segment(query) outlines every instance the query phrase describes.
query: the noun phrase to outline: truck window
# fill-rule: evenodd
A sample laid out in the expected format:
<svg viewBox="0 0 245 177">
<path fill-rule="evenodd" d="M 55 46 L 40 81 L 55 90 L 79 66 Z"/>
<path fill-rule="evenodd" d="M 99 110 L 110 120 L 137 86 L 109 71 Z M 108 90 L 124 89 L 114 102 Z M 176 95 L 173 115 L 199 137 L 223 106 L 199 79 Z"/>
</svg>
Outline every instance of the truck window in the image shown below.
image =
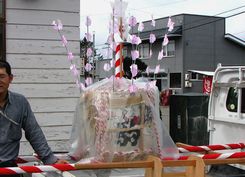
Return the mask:
<svg viewBox="0 0 245 177">
<path fill-rule="evenodd" d="M 233 112 L 237 112 L 238 95 L 238 89 L 233 87 L 232 87 L 230 88 L 229 89 L 228 94 L 226 102 L 226 107 L 228 111 Z M 241 108 L 241 112 L 244 113 L 245 113 L 245 88 L 242 88 L 241 103 L 242 101 Z"/>
</svg>

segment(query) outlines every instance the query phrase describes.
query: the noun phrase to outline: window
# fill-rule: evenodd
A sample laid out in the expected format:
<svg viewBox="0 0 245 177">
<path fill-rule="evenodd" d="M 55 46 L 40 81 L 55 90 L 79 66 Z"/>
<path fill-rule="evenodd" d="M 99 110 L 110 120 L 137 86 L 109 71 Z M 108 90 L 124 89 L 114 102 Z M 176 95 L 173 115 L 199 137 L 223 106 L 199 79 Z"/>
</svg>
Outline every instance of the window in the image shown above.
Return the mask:
<svg viewBox="0 0 245 177">
<path fill-rule="evenodd" d="M 226 107 L 228 111 L 233 112 L 237 112 L 238 102 L 238 89 L 233 87 L 230 87 L 228 93 L 226 103 Z M 245 88 L 242 88 L 241 93 L 241 112 L 244 113 L 245 113 Z"/>
<path fill-rule="evenodd" d="M 168 57 L 172 57 L 175 56 L 175 42 L 176 41 L 172 40 L 170 41 L 169 41 L 168 45 L 164 46 L 163 47 L 163 55 Z"/>
<path fill-rule="evenodd" d="M 170 88 L 181 88 L 181 73 L 170 73 Z"/>
<path fill-rule="evenodd" d="M 1 61 L 4 57 L 5 59 L 5 44 L 6 46 L 5 37 L 5 0 L 0 0 L 0 59 Z"/>
<path fill-rule="evenodd" d="M 147 43 L 145 44 L 140 44 L 139 47 L 139 58 L 148 58 L 149 57 L 150 47 L 149 49 L 149 44 Z"/>
</svg>

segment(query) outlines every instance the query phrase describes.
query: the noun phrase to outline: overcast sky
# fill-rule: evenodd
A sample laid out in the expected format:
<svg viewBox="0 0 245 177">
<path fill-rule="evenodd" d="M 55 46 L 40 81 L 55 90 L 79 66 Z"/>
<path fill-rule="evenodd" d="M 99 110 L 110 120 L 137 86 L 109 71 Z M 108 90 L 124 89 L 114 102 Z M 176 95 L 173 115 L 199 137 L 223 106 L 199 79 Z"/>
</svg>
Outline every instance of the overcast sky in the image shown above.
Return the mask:
<svg viewBox="0 0 245 177">
<path fill-rule="evenodd" d="M 155 18 L 159 18 L 184 13 L 196 14 L 201 15 L 213 15 L 222 14 L 217 16 L 226 17 L 230 15 L 239 13 L 245 11 L 245 0 L 123 0 L 128 2 L 128 6 L 126 10 L 126 16 L 128 17 L 132 15 L 136 17 L 137 21 L 141 21 L 150 20 L 152 15 Z M 95 31 L 95 39 L 97 47 L 105 43 L 108 35 L 108 27 L 110 16 L 112 9 L 110 3 L 113 0 L 81 0 L 80 6 L 81 22 L 80 26 L 81 32 L 81 38 L 83 38 L 86 31 L 85 20 L 86 15 L 91 17 L 92 23 L 90 31 Z M 226 33 L 231 33 L 245 40 L 245 13 L 226 19 Z M 231 12 L 223 13 L 227 11 Z"/>
</svg>

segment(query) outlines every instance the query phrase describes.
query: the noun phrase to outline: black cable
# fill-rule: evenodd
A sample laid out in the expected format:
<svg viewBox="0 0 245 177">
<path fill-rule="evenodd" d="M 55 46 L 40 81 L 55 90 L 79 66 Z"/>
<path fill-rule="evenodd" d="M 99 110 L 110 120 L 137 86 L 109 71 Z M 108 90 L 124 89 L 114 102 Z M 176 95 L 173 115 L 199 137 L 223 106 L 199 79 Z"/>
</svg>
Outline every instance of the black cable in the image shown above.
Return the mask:
<svg viewBox="0 0 245 177">
<path fill-rule="evenodd" d="M 191 27 L 183 29 L 182 30 L 182 31 L 186 31 L 191 29 L 196 28 L 209 24 L 219 21 L 229 18 L 239 15 L 244 13 L 245 11 L 243 11 L 238 13 L 225 17 L 217 17 L 219 18 L 212 21 L 205 23 L 201 24 Z"/>
</svg>

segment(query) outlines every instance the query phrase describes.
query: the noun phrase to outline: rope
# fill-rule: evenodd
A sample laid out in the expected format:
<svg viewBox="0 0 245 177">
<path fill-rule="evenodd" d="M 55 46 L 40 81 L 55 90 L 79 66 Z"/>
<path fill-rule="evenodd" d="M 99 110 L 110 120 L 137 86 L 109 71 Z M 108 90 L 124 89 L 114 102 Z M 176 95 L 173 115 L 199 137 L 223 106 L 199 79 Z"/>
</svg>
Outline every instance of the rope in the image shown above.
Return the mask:
<svg viewBox="0 0 245 177">
<path fill-rule="evenodd" d="M 30 166 L 12 167 L 0 168 L 0 174 L 3 175 L 23 174 L 24 173 L 40 173 L 44 172 L 59 171 L 66 171 L 79 170 L 75 168 L 75 164 L 53 164 L 55 165 L 51 165 L 35 166 Z"/>
<path fill-rule="evenodd" d="M 3 175 L 19 174 L 28 173 L 38 173 L 56 171 L 66 171 L 79 170 L 82 168 L 76 168 L 75 164 L 56 164 L 52 165 L 34 166 L 30 166 L 12 167 L 0 168 L 0 174 Z M 233 153 L 229 153 L 217 154 L 213 154 L 195 155 L 203 159 L 218 159 L 222 160 L 222 159 L 241 158 L 245 158 L 245 152 L 237 152 Z M 180 156 L 178 159 L 179 160 L 186 160 L 190 157 L 188 156 Z M 176 160 L 176 159 L 170 158 L 164 158 L 160 160 Z M 96 163 L 94 164 L 98 165 L 98 163 Z M 86 164 L 85 164 L 83 165 L 88 165 Z"/>
<path fill-rule="evenodd" d="M 212 151 L 218 150 L 235 149 L 241 149 L 245 148 L 245 144 L 243 143 L 239 143 L 235 144 L 231 144 L 217 145 L 201 146 L 192 146 L 188 145 L 183 147 L 180 147 L 178 148 L 179 152 L 183 153 L 186 152 L 195 152 Z"/>
<path fill-rule="evenodd" d="M 241 149 L 245 148 L 245 144 L 243 143 L 235 143 L 237 144 L 232 144 L 218 145 L 200 146 L 190 146 L 190 145 L 183 147 L 178 147 L 178 149 L 180 153 L 193 152 L 214 151 L 217 150 L 237 149 Z M 36 155 L 32 155 L 34 156 L 21 156 L 17 158 L 16 163 L 18 164 L 30 162 L 36 162 L 40 161 L 40 158 Z M 74 160 L 72 157 L 67 154 L 55 154 L 55 156 L 59 159 L 70 160 Z"/>
<path fill-rule="evenodd" d="M 36 155 L 32 155 L 34 156 L 21 156 L 17 158 L 15 162 L 18 164 L 32 162 L 37 162 L 41 161 L 39 157 Z M 55 154 L 55 155 L 58 159 L 69 160 L 74 160 L 72 157 L 67 154 Z M 1 159 L 0 161 L 1 163 Z"/>
<path fill-rule="evenodd" d="M 221 153 L 207 154 L 196 154 L 194 155 L 203 159 L 221 159 L 219 160 L 225 159 L 240 158 L 245 158 L 245 152 L 234 152 L 232 153 L 225 153 L 219 154 Z M 188 156 L 180 156 L 177 160 L 186 160 L 190 157 Z M 173 157 L 167 158 L 168 157 L 160 159 L 163 160 L 175 160 L 177 159 L 171 158 Z"/>
</svg>

